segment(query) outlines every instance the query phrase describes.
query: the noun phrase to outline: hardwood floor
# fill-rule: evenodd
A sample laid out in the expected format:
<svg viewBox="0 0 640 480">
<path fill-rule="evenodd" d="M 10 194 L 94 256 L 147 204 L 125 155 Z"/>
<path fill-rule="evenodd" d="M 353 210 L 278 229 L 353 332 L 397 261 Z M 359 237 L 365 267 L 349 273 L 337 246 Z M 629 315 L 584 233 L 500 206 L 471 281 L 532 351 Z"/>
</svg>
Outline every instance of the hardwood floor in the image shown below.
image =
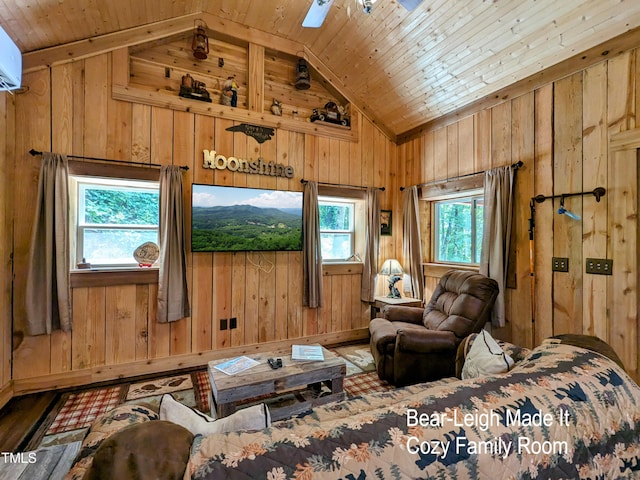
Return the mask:
<svg viewBox="0 0 640 480">
<path fill-rule="evenodd" d="M 51 391 L 17 397 L 10 400 L 0 411 L 0 452 L 13 452 L 24 451 L 29 444 L 31 438 L 38 428 L 41 420 L 44 419 L 55 405 L 59 397 L 59 392 L 51 392 Z"/>
</svg>

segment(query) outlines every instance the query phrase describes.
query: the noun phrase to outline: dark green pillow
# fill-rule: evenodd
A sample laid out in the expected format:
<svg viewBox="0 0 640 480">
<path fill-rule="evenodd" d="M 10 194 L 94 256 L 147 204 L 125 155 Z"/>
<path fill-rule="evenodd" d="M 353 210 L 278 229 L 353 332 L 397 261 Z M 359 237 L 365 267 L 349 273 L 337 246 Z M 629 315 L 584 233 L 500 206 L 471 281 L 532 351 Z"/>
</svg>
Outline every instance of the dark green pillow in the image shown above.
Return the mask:
<svg viewBox="0 0 640 480">
<path fill-rule="evenodd" d="M 193 436 L 187 429 L 171 422 L 158 420 L 151 421 L 126 427 L 111 436 L 102 443 L 96 452 L 91 466 L 82 480 L 106 480 L 110 479 L 145 480 L 182 480 L 188 460 Z"/>
</svg>

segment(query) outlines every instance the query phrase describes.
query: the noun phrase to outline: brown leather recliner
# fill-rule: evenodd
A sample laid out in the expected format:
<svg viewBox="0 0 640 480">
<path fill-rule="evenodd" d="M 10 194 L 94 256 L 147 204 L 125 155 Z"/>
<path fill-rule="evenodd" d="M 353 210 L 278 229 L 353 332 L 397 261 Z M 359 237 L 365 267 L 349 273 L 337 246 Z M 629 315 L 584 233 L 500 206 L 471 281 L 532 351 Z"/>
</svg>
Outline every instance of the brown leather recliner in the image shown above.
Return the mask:
<svg viewBox="0 0 640 480">
<path fill-rule="evenodd" d="M 498 293 L 498 285 L 496 281 L 481 274 L 472 272 L 451 270 L 444 274 L 426 307 L 385 306 L 382 311 L 383 318 L 374 318 L 369 324 L 371 352 L 374 358 L 379 378 L 398 386 L 407 385 L 444 378 L 455 374 L 455 358 L 458 345 L 469 334 L 479 332 L 490 318 L 490 314 Z"/>
</svg>

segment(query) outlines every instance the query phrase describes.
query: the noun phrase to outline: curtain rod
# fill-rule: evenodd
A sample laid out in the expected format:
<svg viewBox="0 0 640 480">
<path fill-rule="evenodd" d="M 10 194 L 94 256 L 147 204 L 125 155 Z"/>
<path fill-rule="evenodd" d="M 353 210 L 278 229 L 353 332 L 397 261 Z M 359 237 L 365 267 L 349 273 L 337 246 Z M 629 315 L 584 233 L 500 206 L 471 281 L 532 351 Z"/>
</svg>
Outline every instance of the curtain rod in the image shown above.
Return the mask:
<svg viewBox="0 0 640 480">
<path fill-rule="evenodd" d="M 66 155 L 67 158 L 71 158 L 78 159 L 94 161 L 120 163 L 138 166 L 145 167 L 160 167 L 163 165 L 150 163 L 148 164 L 144 164 L 132 161 L 110 159 L 91 157 L 70 155 Z M 28 152 L 33 156 L 42 155 L 43 152 L 32 149 Z M 189 170 L 189 166 L 180 166 L 179 168 L 182 170 Z"/>
<path fill-rule="evenodd" d="M 317 181 L 318 185 L 327 186 L 338 187 L 356 189 L 364 190 L 365 189 L 369 187 L 360 186 L 357 186 L 345 184 L 341 184 L 322 182 L 318 182 Z M 303 178 L 302 180 L 301 178 L 301 183 L 305 184 L 309 182 L 310 181 Z M 385 187 L 375 187 L 382 191 L 385 191 Z"/>
<path fill-rule="evenodd" d="M 449 178 L 442 180 L 436 180 L 428 182 L 414 185 L 420 187 L 438 184 L 441 183 L 445 183 L 450 181 L 477 175 L 481 175 L 487 172 L 485 171 L 481 171 L 479 172 L 471 173 L 454 177 Z M 517 170 L 523 166 L 524 164 L 521 160 L 511 165 L 511 168 Z M 400 191 L 404 191 L 406 187 L 400 187 Z"/>
</svg>

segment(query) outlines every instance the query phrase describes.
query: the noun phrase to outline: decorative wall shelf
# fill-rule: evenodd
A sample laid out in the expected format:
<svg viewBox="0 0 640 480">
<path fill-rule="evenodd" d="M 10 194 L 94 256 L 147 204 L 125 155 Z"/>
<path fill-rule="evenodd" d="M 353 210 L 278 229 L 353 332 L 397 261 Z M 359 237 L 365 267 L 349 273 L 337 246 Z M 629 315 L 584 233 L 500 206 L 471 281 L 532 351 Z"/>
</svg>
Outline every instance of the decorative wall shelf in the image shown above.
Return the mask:
<svg viewBox="0 0 640 480">
<path fill-rule="evenodd" d="M 116 85 L 114 81 L 112 88 L 112 97 L 116 100 L 161 107 L 179 111 L 183 111 L 254 124 L 274 128 L 282 128 L 287 130 L 349 141 L 358 141 L 358 115 L 351 116 L 351 129 L 333 125 L 323 125 L 303 119 L 289 119 L 266 113 L 262 113 L 183 98 L 173 94 L 148 90 L 131 86 Z"/>
</svg>

